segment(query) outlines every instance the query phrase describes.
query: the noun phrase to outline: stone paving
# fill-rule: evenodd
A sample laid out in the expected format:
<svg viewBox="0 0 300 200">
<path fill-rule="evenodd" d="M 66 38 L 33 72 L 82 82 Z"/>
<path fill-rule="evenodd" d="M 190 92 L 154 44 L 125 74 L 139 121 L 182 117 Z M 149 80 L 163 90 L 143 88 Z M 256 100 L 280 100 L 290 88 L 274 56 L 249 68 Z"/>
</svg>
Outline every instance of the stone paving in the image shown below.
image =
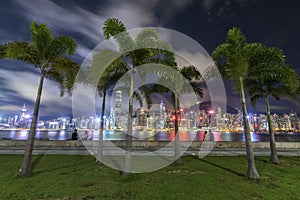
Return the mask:
<svg viewBox="0 0 300 200">
<path fill-rule="evenodd" d="M 38 155 L 43 154 L 53 154 L 76 155 L 90 155 L 89 151 L 85 147 L 81 146 L 82 147 L 37 147 L 36 146 L 32 153 Z M 210 156 L 245 156 L 246 152 L 244 148 L 214 148 L 207 154 Z M 0 154 L 24 154 L 24 147 L 0 147 Z M 278 149 L 278 156 L 300 156 L 300 149 Z M 115 148 L 105 148 L 104 153 L 109 152 L 108 154 L 113 155 L 117 155 L 124 154 L 124 150 L 120 148 Z M 255 156 L 270 156 L 270 149 L 259 149 L 255 148 L 254 151 Z M 182 148 L 182 152 L 187 155 L 198 155 L 200 148 L 190 148 L 186 150 Z M 138 154 L 142 154 L 150 151 L 154 151 L 158 149 L 152 148 L 154 149 L 148 148 L 147 149 L 140 147 L 136 147 L 132 150 Z M 174 154 L 174 148 L 164 148 L 157 151 L 163 151 L 165 155 L 170 155 L 170 156 Z"/>
</svg>

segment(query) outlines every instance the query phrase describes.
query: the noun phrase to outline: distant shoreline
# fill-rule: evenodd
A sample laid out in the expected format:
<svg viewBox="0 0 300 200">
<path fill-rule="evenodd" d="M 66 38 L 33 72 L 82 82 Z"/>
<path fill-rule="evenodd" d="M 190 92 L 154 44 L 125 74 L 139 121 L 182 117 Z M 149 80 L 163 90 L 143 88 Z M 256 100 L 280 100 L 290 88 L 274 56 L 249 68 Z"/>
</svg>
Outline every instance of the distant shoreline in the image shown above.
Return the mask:
<svg viewBox="0 0 300 200">
<path fill-rule="evenodd" d="M 31 129 L 27 128 L 0 128 L 0 131 L 28 131 Z M 51 129 L 43 128 L 39 128 L 35 130 L 38 131 L 64 131 L 71 132 L 75 129 Z M 300 133 L 300 130 L 291 131 L 293 130 L 287 131 L 282 130 L 280 131 L 274 131 L 275 134 L 287 134 Z M 163 129 L 159 129 L 155 130 L 133 130 L 138 132 L 142 131 L 147 132 L 147 131 L 152 132 L 170 132 L 174 131 L 173 129 L 169 130 Z M 190 132 L 194 131 L 201 132 L 209 130 L 207 129 L 183 129 L 178 131 L 183 132 Z M 220 131 L 212 129 L 213 132 L 222 133 L 239 133 L 243 134 L 242 130 L 238 131 Z M 85 129 L 75 128 L 79 131 L 98 131 L 101 129 Z M 125 132 L 125 130 L 123 129 L 105 129 L 105 131 L 112 131 L 121 132 Z M 251 131 L 249 132 L 256 133 L 270 133 L 267 131 Z"/>
</svg>

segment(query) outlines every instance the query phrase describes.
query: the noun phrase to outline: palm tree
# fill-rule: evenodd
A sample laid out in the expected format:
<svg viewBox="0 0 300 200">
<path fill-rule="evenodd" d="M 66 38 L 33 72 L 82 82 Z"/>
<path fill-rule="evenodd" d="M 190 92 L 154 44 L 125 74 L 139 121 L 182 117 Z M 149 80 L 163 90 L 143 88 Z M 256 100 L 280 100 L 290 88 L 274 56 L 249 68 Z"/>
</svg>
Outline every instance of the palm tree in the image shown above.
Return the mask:
<svg viewBox="0 0 300 200">
<path fill-rule="evenodd" d="M 255 54 L 252 55 L 250 65 L 249 71 L 245 82 L 248 89 L 251 101 L 254 105 L 258 99 L 264 99 L 266 104 L 266 108 L 268 121 L 270 142 L 270 148 L 271 152 L 270 161 L 274 164 L 280 164 L 276 149 L 276 142 L 271 119 L 269 98 L 272 97 L 276 100 L 280 100 L 280 96 L 295 96 L 299 85 L 298 76 L 295 70 L 289 66 L 285 64 L 285 57 L 282 50 L 272 47 L 267 47 L 263 45 L 256 44 L 256 49 Z"/>
<path fill-rule="evenodd" d="M 152 104 L 151 100 L 150 95 L 154 93 L 171 93 L 174 106 L 174 115 L 175 113 L 174 128 L 175 133 L 174 142 L 174 152 L 175 164 L 181 164 L 180 151 L 179 128 L 178 121 L 179 121 L 178 117 L 179 107 L 180 107 L 178 99 L 178 93 L 185 93 L 192 94 L 194 93 L 200 97 L 204 96 L 203 95 L 203 91 L 200 85 L 200 81 L 202 77 L 200 73 L 195 66 L 186 66 L 181 69 L 175 69 L 179 72 L 169 81 L 173 84 L 176 83 L 179 85 L 172 88 L 179 91 L 172 91 L 168 88 L 162 85 L 156 84 L 150 84 L 144 85 L 140 88 L 143 92 L 148 106 Z M 184 84 L 182 78 L 186 79 L 186 83 L 190 84 L 192 87 L 179 87 Z M 168 62 L 163 60 L 162 60 L 162 62 Z M 163 78 L 169 78 L 168 76 Z M 161 62 L 160 60 L 156 62 Z"/>
<path fill-rule="evenodd" d="M 174 57 L 172 57 L 172 51 L 170 47 L 164 42 L 159 40 L 156 32 L 152 29 L 145 29 L 138 34 L 135 40 L 131 38 L 129 34 L 126 29 L 125 25 L 119 20 L 115 18 L 108 18 L 104 23 L 103 32 L 104 30 L 104 36 L 108 39 L 112 37 L 115 39 L 118 44 L 120 53 L 122 54 L 124 59 L 131 70 L 130 72 L 129 91 L 130 97 L 129 95 L 128 119 L 127 123 L 128 123 L 126 138 L 126 147 L 125 164 L 125 168 L 123 173 L 124 177 L 128 175 L 131 169 L 131 162 L 132 140 L 132 124 L 133 102 L 133 97 L 134 87 L 133 89 L 134 83 L 135 68 L 143 64 L 150 63 L 154 63 L 158 60 L 164 60 L 163 62 L 173 65 L 170 67 L 175 67 Z M 167 58 L 161 59 L 163 54 Z M 167 48 L 171 51 L 163 50 Z M 154 48 L 149 48 L 149 45 L 153 47 Z M 157 48 L 159 47 L 165 47 L 163 48 Z"/>
<path fill-rule="evenodd" d="M 44 78 L 48 78 L 59 83 L 61 91 L 61 95 L 63 95 L 66 89 L 69 93 L 72 89 L 79 66 L 68 58 L 67 55 L 71 55 L 75 53 L 77 46 L 76 42 L 71 37 L 65 36 L 53 37 L 50 30 L 44 23 L 39 25 L 32 21 L 31 28 L 30 26 L 32 43 L 15 41 L 6 44 L 5 51 L 5 58 L 11 59 L 15 59 L 23 61 L 33 65 L 37 69 L 39 69 L 41 73 L 34 111 L 29 134 L 28 139 L 26 143 L 24 157 L 22 165 L 19 171 L 19 175 L 24 176 L 32 174 L 32 168 L 31 163 L 32 153 L 36 131 L 38 117 L 41 98 Z"/>
<path fill-rule="evenodd" d="M 248 165 L 247 176 L 250 179 L 260 179 L 259 175 L 256 169 L 253 150 L 250 133 L 249 122 L 248 124 L 246 102 L 244 88 L 244 80 L 248 70 L 249 64 L 249 53 L 252 54 L 248 50 L 248 45 L 247 41 L 245 37 L 239 28 L 234 27 L 228 31 L 226 39 L 224 43 L 220 45 L 213 51 L 212 56 L 214 60 L 220 59 L 223 65 L 224 69 L 225 78 L 233 81 L 235 87 L 241 95 L 241 99 L 243 115 L 244 130 L 245 136 L 246 148 Z"/>
<path fill-rule="evenodd" d="M 101 163 L 103 152 L 103 140 L 104 124 L 104 120 L 106 100 L 107 93 L 112 90 L 112 89 L 117 82 L 129 69 L 127 64 L 120 58 L 120 54 L 118 52 L 111 50 L 103 50 L 98 53 L 94 55 L 91 65 L 86 72 L 86 78 L 85 82 L 92 84 L 97 86 L 98 93 L 102 98 L 101 114 L 100 129 L 98 149 L 96 162 L 99 164 Z M 99 72 L 101 72 L 101 68 L 105 68 L 107 66 L 101 77 L 99 77 Z"/>
<path fill-rule="evenodd" d="M 182 90 L 182 93 L 194 93 L 200 97 L 203 97 L 203 91 L 201 87 L 200 86 L 200 81 L 202 77 L 200 73 L 195 66 L 186 66 L 181 69 L 180 70 L 181 75 L 186 79 L 191 86 L 191 88 L 189 88 L 185 87 L 186 90 Z M 178 101 L 178 97 L 176 93 L 177 92 L 173 93 L 174 104 L 175 112 L 175 125 L 174 123 L 175 131 L 175 155 L 176 161 L 175 159 L 175 164 L 179 164 L 182 162 L 180 156 L 180 142 L 179 135 L 178 118 L 177 113 L 179 112 L 179 108 L 180 106 Z M 190 89 L 194 90 L 192 91 L 188 90 Z"/>
</svg>

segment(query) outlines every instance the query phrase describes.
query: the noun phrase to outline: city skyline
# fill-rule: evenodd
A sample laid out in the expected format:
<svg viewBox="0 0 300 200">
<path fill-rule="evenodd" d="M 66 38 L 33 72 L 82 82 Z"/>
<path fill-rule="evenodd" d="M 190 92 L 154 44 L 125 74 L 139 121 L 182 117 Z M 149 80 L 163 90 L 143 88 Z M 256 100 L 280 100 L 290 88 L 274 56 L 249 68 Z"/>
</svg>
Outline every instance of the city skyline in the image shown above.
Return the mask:
<svg viewBox="0 0 300 200">
<path fill-rule="evenodd" d="M 236 114 L 229 113 L 224 111 L 219 107 L 215 111 L 209 110 L 197 109 L 193 111 L 180 108 L 178 112 L 178 126 L 180 130 L 187 131 L 211 129 L 217 132 L 239 132 L 243 130 L 243 119 L 241 110 L 238 110 Z M 156 109 L 148 110 L 139 108 L 134 111 L 133 122 L 133 127 L 135 131 L 174 130 L 174 122 L 175 118 L 174 110 L 166 110 L 163 100 Z M 83 130 L 100 130 L 101 117 L 98 115 L 93 116 L 83 116 L 77 117 L 67 116 L 54 118 L 46 120 L 39 119 L 37 127 L 44 130 L 68 130 L 76 128 Z M 274 114 L 271 115 L 272 123 L 276 132 L 300 132 L 300 120 L 296 113 L 291 112 L 282 115 Z M 127 126 L 127 118 L 128 112 L 123 110 L 118 103 L 111 109 L 110 114 L 103 116 L 104 128 L 106 130 L 126 130 Z M 0 129 L 5 128 L 11 128 L 28 129 L 32 120 L 30 115 L 28 113 L 25 105 L 23 105 L 19 115 L 11 116 L 5 118 L 0 116 Z M 268 131 L 268 127 L 267 115 L 265 114 L 248 113 L 247 117 L 249 121 L 250 129 L 253 132 L 264 132 Z M 122 102 L 122 95 L 121 91 L 118 91 L 116 101 Z"/>
<path fill-rule="evenodd" d="M 89 1 L 89 3 L 80 0 L 68 1 L 38 1 L 34 0 L 26 1 L 17 1 L 1 2 L 1 16 L 0 23 L 2 28 L 0 32 L 0 42 L 6 42 L 17 40 L 23 40 L 30 41 L 29 25 L 33 19 L 39 23 L 45 22 L 51 29 L 54 35 L 69 35 L 77 41 L 78 49 L 73 59 L 80 64 L 91 50 L 104 39 L 102 32 L 103 21 L 109 17 L 118 17 L 129 29 L 147 26 L 156 26 L 169 28 L 183 33 L 193 38 L 206 49 L 209 55 L 216 46 L 224 41 L 228 29 L 234 26 L 240 27 L 250 42 L 260 42 L 283 49 L 287 57 L 287 63 L 295 67 L 298 72 L 300 64 L 297 58 L 297 45 L 300 26 L 297 21 L 300 14 L 295 10 L 300 4 L 296 1 L 289 1 L 289 4 L 283 4 L 279 1 L 264 1 L 246 0 L 242 1 L 230 0 L 219 2 L 214 0 L 196 1 L 167 1 L 163 3 L 153 0 L 146 3 L 140 3 L 132 1 Z M 17 113 L 21 105 L 26 104 L 27 110 L 33 110 L 39 73 L 30 65 L 17 61 L 0 60 L 0 83 L 1 87 L 0 100 L 0 115 Z M 45 83 L 41 105 L 40 116 L 64 116 L 72 113 L 71 106 L 72 98 L 67 95 L 59 98 L 59 90 L 57 85 L 47 79 Z M 297 101 L 292 102 L 284 98 L 278 102 L 272 101 L 272 113 L 287 113 L 291 111 L 300 112 L 300 106 Z M 233 93 L 231 84 L 225 81 L 228 105 L 234 108 L 240 108 L 239 95 Z M 264 112 L 265 108 L 262 101 L 258 101 L 256 109 L 249 104 L 248 108 L 249 112 Z M 197 56 L 196 54 L 188 55 L 188 51 L 183 53 L 190 57 Z"/>
</svg>

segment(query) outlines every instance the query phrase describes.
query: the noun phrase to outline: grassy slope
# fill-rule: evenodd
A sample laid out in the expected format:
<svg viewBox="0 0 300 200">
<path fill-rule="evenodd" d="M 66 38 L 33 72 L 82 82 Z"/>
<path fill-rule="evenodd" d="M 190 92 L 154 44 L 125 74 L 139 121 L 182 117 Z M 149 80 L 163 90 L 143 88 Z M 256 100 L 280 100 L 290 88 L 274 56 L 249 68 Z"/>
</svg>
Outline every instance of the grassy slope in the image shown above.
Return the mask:
<svg viewBox="0 0 300 200">
<path fill-rule="evenodd" d="M 21 163 L 22 157 L 17 155 L 0 155 L 0 199 L 150 199 L 266 199 L 300 199 L 300 157 L 281 157 L 282 164 L 278 166 L 270 165 L 267 157 L 258 157 L 256 161 L 257 167 L 262 179 L 259 182 L 247 180 L 244 176 L 246 169 L 246 161 L 245 157 L 210 157 L 200 160 L 195 157 L 184 157 L 181 165 L 172 165 L 155 172 L 140 174 L 132 174 L 129 178 L 124 178 L 120 176 L 119 172 L 104 166 L 98 166 L 93 161 L 93 157 L 89 156 L 51 155 L 33 157 L 34 169 L 34 176 L 29 178 L 17 177 L 16 175 Z"/>
</svg>

